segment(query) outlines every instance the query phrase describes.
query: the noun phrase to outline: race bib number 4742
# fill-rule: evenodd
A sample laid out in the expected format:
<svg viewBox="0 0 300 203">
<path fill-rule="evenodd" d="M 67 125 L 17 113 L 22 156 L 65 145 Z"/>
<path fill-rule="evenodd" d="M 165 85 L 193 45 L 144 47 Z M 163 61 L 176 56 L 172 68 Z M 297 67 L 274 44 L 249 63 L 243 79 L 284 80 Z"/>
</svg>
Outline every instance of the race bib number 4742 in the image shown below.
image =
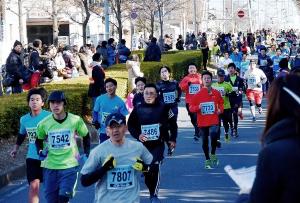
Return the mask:
<svg viewBox="0 0 300 203">
<path fill-rule="evenodd" d="M 119 189 L 117 190 L 121 190 L 130 188 L 134 187 L 134 171 L 132 167 L 130 166 L 125 165 L 123 166 L 119 166 L 107 172 L 107 189 L 114 190 Z"/>
<path fill-rule="evenodd" d="M 62 130 L 58 131 L 52 131 L 48 133 L 48 144 L 51 149 L 61 149 L 70 148 L 71 146 L 71 131 L 69 130 Z"/>
</svg>

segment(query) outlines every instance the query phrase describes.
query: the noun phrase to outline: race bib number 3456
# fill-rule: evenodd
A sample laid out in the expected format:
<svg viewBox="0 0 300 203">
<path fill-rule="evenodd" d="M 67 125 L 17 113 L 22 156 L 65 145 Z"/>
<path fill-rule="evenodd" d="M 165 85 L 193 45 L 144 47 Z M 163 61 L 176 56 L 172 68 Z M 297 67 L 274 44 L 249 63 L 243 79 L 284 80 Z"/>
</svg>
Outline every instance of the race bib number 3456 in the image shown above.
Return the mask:
<svg viewBox="0 0 300 203">
<path fill-rule="evenodd" d="M 71 131 L 69 130 L 61 130 L 59 131 L 53 131 L 48 133 L 48 143 L 50 148 L 53 149 L 61 149 L 70 148 L 71 146 Z"/>
<path fill-rule="evenodd" d="M 134 171 L 132 167 L 130 166 L 125 165 L 123 166 L 119 166 L 109 171 L 108 170 L 107 183 L 107 189 L 117 189 L 121 190 L 130 188 L 134 187 Z"/>
</svg>

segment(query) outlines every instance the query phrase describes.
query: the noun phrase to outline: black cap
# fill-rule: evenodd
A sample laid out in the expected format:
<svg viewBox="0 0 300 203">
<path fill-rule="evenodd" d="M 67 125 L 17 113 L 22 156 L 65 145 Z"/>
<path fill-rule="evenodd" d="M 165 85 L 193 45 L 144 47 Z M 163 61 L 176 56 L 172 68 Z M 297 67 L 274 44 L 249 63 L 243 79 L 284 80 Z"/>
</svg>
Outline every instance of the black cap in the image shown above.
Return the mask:
<svg viewBox="0 0 300 203">
<path fill-rule="evenodd" d="M 22 46 L 22 43 L 20 41 L 16 40 L 13 45 L 13 49 L 14 48 L 19 45 Z"/>
<path fill-rule="evenodd" d="M 48 98 L 48 102 L 55 101 L 59 101 L 57 102 L 63 101 L 66 105 L 66 98 L 64 92 L 59 90 L 56 90 L 54 91 L 50 94 Z"/>
<path fill-rule="evenodd" d="M 113 113 L 109 115 L 108 115 L 106 119 L 106 121 L 105 123 L 106 127 L 110 126 L 113 122 L 114 124 L 114 122 L 119 124 L 120 125 L 124 124 L 124 125 L 126 124 L 126 120 L 125 116 L 119 113 Z"/>
<path fill-rule="evenodd" d="M 225 75 L 225 71 L 223 69 L 219 69 L 217 72 L 217 75 L 221 77 L 224 77 Z"/>
</svg>

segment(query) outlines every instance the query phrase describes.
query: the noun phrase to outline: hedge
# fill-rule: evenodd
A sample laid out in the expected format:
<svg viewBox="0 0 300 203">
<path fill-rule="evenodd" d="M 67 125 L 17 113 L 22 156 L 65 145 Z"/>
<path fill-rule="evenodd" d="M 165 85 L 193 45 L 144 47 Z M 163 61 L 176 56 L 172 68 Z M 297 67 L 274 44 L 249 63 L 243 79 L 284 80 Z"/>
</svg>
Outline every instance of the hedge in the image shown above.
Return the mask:
<svg viewBox="0 0 300 203">
<path fill-rule="evenodd" d="M 163 65 L 167 65 L 172 69 L 173 78 L 180 80 L 186 72 L 186 67 L 188 63 L 192 62 L 196 63 L 199 68 L 202 62 L 200 51 L 173 51 L 175 52 L 162 55 L 162 62 L 141 62 L 141 68 L 149 82 L 156 82 L 159 78 L 158 69 Z M 88 83 L 89 81 L 87 77 L 81 77 L 81 78 L 69 80 L 65 80 L 59 83 L 53 83 L 45 84 L 44 86 L 49 93 L 55 89 L 59 89 L 64 91 L 66 95 L 68 104 L 67 105 L 67 110 L 75 114 L 80 115 L 85 119 L 91 115 L 91 100 L 87 95 Z M 26 99 L 27 92 L 21 94 L 6 96 L 1 96 L 0 103 L 0 138 L 7 138 L 18 135 L 19 123 L 20 117 L 29 111 Z M 127 94 L 128 78 L 128 73 L 125 64 L 116 64 L 106 70 L 106 76 L 114 78 L 118 81 L 117 95 L 123 98 L 125 98 Z"/>
</svg>

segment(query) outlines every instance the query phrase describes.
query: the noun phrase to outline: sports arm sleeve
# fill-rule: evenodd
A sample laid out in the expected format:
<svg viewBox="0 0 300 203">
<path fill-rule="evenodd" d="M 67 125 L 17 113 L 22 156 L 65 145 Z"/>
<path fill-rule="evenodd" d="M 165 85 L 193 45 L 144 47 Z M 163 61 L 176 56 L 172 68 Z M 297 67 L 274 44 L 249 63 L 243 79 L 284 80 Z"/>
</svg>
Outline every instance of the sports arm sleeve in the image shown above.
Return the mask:
<svg viewBox="0 0 300 203">
<path fill-rule="evenodd" d="M 85 187 L 87 187 L 95 183 L 99 180 L 105 175 L 107 171 L 102 167 L 99 167 L 99 168 L 92 172 L 82 175 L 80 181 L 81 179 L 81 184 Z"/>
<path fill-rule="evenodd" d="M 88 156 L 90 152 L 90 136 L 88 132 L 87 135 L 83 137 L 83 143 L 84 153 Z"/>
<path fill-rule="evenodd" d="M 26 137 L 26 134 L 19 134 L 17 138 L 16 145 L 19 145 L 20 146 L 24 141 Z"/>
</svg>

